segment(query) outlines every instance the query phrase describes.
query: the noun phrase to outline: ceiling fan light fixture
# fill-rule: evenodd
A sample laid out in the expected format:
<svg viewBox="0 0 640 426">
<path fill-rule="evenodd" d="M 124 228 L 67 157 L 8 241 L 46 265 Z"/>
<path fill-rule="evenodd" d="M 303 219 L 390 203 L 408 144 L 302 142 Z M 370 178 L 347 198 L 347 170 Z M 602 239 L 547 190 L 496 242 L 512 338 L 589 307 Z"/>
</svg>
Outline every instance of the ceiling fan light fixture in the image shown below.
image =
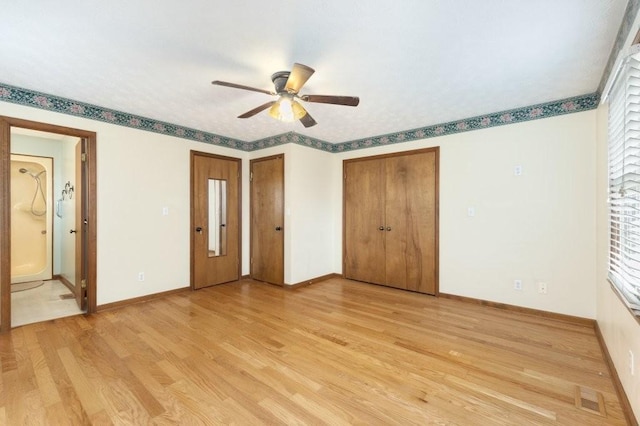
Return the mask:
<svg viewBox="0 0 640 426">
<path fill-rule="evenodd" d="M 281 96 L 279 100 L 269 109 L 269 115 L 273 118 L 285 122 L 292 122 L 301 118 L 306 114 L 306 111 L 299 103 L 287 96 Z"/>
<path fill-rule="evenodd" d="M 288 117 L 286 116 L 288 115 L 292 117 L 292 114 L 287 114 L 286 112 L 287 108 L 286 105 L 282 108 L 282 98 L 280 98 L 269 110 L 269 115 L 273 118 L 277 120 L 283 121 L 287 121 Z M 283 112 L 284 109 L 284 114 Z"/>
<path fill-rule="evenodd" d="M 294 100 L 291 105 L 292 105 L 292 109 L 293 115 L 295 120 L 299 120 L 307 114 L 307 112 L 298 102 Z"/>
</svg>

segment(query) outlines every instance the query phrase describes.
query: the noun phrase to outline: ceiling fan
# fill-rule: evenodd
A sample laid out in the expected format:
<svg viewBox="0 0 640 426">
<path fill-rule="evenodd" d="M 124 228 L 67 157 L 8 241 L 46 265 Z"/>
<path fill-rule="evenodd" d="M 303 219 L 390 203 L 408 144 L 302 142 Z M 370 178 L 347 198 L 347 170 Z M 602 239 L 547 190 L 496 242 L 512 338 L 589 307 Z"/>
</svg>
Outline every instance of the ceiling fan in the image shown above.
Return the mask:
<svg viewBox="0 0 640 426">
<path fill-rule="evenodd" d="M 305 102 L 355 106 L 359 105 L 359 98 L 348 96 L 314 95 L 300 95 L 299 91 L 316 70 L 302 64 L 294 63 L 292 71 L 282 71 L 274 73 L 271 78 L 276 91 L 271 91 L 218 80 L 212 82 L 213 85 L 217 85 L 263 93 L 274 96 L 278 96 L 277 100 L 271 101 L 257 107 L 237 117 L 240 118 L 249 118 L 268 108 L 271 117 L 284 121 L 291 121 L 298 120 L 307 128 L 318 124 L 298 101 L 301 100 Z"/>
</svg>

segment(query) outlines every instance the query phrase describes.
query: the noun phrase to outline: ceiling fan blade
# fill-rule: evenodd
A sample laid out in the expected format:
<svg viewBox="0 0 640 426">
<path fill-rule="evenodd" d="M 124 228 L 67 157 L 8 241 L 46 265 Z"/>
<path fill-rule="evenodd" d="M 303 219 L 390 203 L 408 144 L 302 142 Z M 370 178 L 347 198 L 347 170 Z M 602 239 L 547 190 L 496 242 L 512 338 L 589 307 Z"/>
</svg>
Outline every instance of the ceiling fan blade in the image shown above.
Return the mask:
<svg viewBox="0 0 640 426">
<path fill-rule="evenodd" d="M 285 88 L 289 93 L 298 93 L 302 87 L 313 74 L 315 70 L 305 65 L 297 63 L 294 63 L 293 68 L 288 79 L 286 83 Z"/>
<path fill-rule="evenodd" d="M 313 126 L 317 124 L 317 122 L 312 118 L 308 112 L 298 120 L 303 124 L 305 128 L 308 128 Z"/>
<path fill-rule="evenodd" d="M 277 101 L 270 101 L 251 110 L 237 117 L 240 118 L 247 118 L 251 117 L 264 110 L 274 105 Z"/>
<path fill-rule="evenodd" d="M 219 81 L 217 80 L 212 82 L 213 85 L 218 85 L 227 87 L 240 89 L 263 93 L 270 95 L 274 95 L 276 94 L 272 91 L 265 90 L 251 87 L 237 84 L 223 81 Z"/>
<path fill-rule="evenodd" d="M 332 104 L 342 105 L 349 106 L 357 106 L 359 103 L 359 97 L 345 96 L 318 95 L 305 95 L 300 97 L 303 101 L 310 102 Z"/>
</svg>

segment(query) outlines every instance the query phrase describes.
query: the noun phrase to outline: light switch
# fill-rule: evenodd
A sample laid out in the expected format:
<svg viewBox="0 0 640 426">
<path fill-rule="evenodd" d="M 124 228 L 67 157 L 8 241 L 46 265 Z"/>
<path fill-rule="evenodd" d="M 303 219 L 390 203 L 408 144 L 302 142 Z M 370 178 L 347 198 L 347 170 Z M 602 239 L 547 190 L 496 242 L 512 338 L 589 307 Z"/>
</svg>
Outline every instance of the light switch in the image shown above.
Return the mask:
<svg viewBox="0 0 640 426">
<path fill-rule="evenodd" d="M 475 208 L 473 207 L 468 207 L 468 216 L 470 217 L 474 217 L 475 215 Z"/>
<path fill-rule="evenodd" d="M 520 165 L 516 165 L 514 168 L 514 175 L 517 176 L 521 176 L 522 174 L 522 166 Z"/>
</svg>

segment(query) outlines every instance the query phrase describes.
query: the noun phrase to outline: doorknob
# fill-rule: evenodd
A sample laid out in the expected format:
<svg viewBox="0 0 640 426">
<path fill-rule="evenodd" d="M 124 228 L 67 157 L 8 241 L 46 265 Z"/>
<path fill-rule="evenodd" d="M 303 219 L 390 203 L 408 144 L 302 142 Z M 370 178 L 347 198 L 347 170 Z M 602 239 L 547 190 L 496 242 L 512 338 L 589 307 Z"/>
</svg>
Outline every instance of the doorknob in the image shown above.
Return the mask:
<svg viewBox="0 0 640 426">
<path fill-rule="evenodd" d="M 277 231 L 280 231 L 282 228 L 279 226 L 275 227 L 276 232 Z"/>
<path fill-rule="evenodd" d="M 383 231 L 384 231 L 384 227 L 382 226 L 381 225 L 378 229 L 378 230 Z"/>
<path fill-rule="evenodd" d="M 202 233 L 202 227 L 199 227 L 199 226 L 195 228 L 195 231 L 198 233 Z"/>
<path fill-rule="evenodd" d="M 219 226 L 223 227 L 226 227 L 226 224 L 222 224 Z"/>
<path fill-rule="evenodd" d="M 386 229 L 387 231 L 391 231 L 392 228 L 391 227 L 387 227 Z"/>
<path fill-rule="evenodd" d="M 72 229 L 70 231 L 71 234 L 78 232 L 76 230 Z"/>
</svg>

